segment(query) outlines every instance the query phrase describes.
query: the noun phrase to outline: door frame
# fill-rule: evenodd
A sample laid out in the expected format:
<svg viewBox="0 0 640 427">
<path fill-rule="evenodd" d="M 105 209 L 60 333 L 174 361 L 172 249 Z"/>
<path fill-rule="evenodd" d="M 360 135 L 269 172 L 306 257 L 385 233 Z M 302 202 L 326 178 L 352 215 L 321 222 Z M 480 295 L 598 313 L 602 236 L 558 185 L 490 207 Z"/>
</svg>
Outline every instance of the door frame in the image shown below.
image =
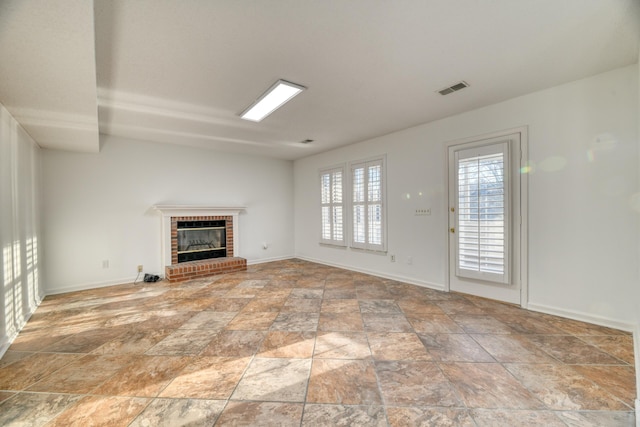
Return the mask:
<svg viewBox="0 0 640 427">
<path fill-rule="evenodd" d="M 444 150 L 444 169 L 446 189 L 444 218 L 447 220 L 444 229 L 444 236 L 447 250 L 446 251 L 445 278 L 444 291 L 450 292 L 451 276 L 450 278 L 451 262 L 450 256 L 451 250 L 449 224 L 449 209 L 453 202 L 450 198 L 450 186 L 449 151 L 450 147 L 487 139 L 491 139 L 503 137 L 516 133 L 520 134 L 520 165 L 512 165 L 512 170 L 520 170 L 520 184 L 519 188 L 520 208 L 520 215 L 519 228 L 517 218 L 513 219 L 512 233 L 519 233 L 519 256 L 518 261 L 520 265 L 519 271 L 520 297 L 520 307 L 527 308 L 529 299 L 528 274 L 528 177 L 531 170 L 529 165 L 528 148 L 528 126 L 518 127 L 460 139 L 448 141 L 443 144 Z"/>
</svg>

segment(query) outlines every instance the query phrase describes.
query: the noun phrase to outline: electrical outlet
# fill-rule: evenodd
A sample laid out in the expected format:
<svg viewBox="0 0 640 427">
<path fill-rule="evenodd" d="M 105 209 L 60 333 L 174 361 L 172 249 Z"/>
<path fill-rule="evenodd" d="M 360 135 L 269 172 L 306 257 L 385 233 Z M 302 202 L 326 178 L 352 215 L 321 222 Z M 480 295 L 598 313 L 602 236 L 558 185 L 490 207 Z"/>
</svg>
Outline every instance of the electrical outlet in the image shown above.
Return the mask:
<svg viewBox="0 0 640 427">
<path fill-rule="evenodd" d="M 391 262 L 396 262 L 396 256 L 394 255 L 390 255 L 390 258 Z"/>
<path fill-rule="evenodd" d="M 102 265 L 103 269 L 105 269 L 109 268 L 109 260 L 103 260 Z"/>
<path fill-rule="evenodd" d="M 138 273 L 142 273 L 143 271 L 143 265 L 138 265 L 137 269 L 138 271 Z"/>
<path fill-rule="evenodd" d="M 408 265 L 412 265 L 413 263 L 413 258 L 412 256 L 408 256 L 406 259 L 406 264 Z"/>
</svg>

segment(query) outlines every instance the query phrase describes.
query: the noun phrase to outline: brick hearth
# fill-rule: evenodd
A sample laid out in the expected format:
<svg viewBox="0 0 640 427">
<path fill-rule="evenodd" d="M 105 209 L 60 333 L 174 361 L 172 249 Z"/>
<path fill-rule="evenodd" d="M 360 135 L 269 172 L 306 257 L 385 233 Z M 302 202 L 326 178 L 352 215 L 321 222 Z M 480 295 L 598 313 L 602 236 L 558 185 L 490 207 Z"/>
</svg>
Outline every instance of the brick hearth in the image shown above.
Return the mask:
<svg viewBox="0 0 640 427">
<path fill-rule="evenodd" d="M 195 278 L 219 274 L 246 270 L 246 259 L 238 257 L 234 257 L 234 245 L 233 216 L 171 216 L 171 265 L 165 267 L 165 278 L 171 282 L 178 282 Z M 221 258 L 215 258 L 188 262 L 178 263 L 177 242 L 177 223 L 180 221 L 215 221 L 218 220 L 225 220 L 226 228 L 226 245 L 227 257 Z"/>
<path fill-rule="evenodd" d="M 246 259 L 238 257 L 228 257 L 224 258 L 216 258 L 204 260 L 187 262 L 165 267 L 165 277 L 170 283 L 179 282 L 191 279 L 208 276 L 238 271 L 243 271 L 247 269 L 247 263 Z"/>
</svg>

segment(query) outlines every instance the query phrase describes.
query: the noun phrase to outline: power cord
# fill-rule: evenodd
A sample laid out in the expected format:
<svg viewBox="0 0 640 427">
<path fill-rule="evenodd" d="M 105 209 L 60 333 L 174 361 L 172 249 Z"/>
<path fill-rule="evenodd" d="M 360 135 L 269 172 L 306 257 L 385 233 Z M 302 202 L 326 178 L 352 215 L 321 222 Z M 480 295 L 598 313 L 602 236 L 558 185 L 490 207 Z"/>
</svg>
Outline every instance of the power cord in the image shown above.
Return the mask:
<svg viewBox="0 0 640 427">
<path fill-rule="evenodd" d="M 147 276 L 151 276 L 151 280 L 147 280 L 143 280 L 146 282 L 157 282 L 165 279 L 164 278 L 163 276 L 158 276 L 146 275 L 145 273 L 145 279 L 146 279 Z M 139 272 L 136 277 L 133 284 L 135 285 L 138 281 L 141 272 Z"/>
</svg>

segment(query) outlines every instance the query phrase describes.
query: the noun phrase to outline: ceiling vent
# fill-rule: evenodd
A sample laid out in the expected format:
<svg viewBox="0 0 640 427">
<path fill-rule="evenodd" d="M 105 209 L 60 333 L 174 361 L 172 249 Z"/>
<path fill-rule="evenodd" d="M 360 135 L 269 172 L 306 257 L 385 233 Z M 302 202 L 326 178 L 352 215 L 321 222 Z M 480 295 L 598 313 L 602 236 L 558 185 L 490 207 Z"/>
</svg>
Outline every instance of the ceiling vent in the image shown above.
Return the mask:
<svg viewBox="0 0 640 427">
<path fill-rule="evenodd" d="M 469 84 L 463 81 L 461 81 L 451 86 L 444 89 L 437 91 L 442 95 L 447 95 L 465 88 L 469 86 Z"/>
</svg>

